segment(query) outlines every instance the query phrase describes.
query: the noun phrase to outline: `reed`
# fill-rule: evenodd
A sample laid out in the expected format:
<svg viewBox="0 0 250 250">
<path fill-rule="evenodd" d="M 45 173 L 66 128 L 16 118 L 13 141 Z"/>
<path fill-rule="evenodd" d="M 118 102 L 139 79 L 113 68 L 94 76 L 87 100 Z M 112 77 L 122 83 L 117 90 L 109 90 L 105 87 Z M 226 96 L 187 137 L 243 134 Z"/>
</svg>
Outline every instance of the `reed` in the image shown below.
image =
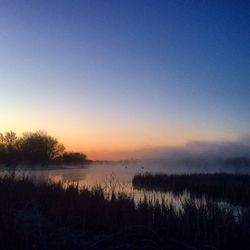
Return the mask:
<svg viewBox="0 0 250 250">
<path fill-rule="evenodd" d="M 223 208 L 213 203 L 200 204 L 192 201 L 184 201 L 181 209 L 177 209 L 171 204 L 157 201 L 153 203 L 148 201 L 146 197 L 137 204 L 132 197 L 128 197 L 125 193 L 112 193 L 107 196 L 102 188 L 98 187 L 90 188 L 79 188 L 77 184 L 67 185 L 60 183 L 34 183 L 27 178 L 17 179 L 6 177 L 0 179 L 0 249 L 63 249 L 187 249 L 247 249 L 250 245 L 250 213 L 248 209 L 240 211 L 236 219 L 232 209 Z"/>
<path fill-rule="evenodd" d="M 190 194 L 199 198 L 205 195 L 207 199 L 219 201 L 225 201 L 230 203 L 234 205 L 250 206 L 250 176 L 246 174 L 228 174 L 224 173 L 208 174 L 180 174 L 182 175 L 154 174 L 147 173 L 145 174 L 139 174 L 134 176 L 132 183 L 134 188 L 138 189 L 170 191 L 177 195 L 181 194 L 186 190 L 190 192 Z"/>
</svg>

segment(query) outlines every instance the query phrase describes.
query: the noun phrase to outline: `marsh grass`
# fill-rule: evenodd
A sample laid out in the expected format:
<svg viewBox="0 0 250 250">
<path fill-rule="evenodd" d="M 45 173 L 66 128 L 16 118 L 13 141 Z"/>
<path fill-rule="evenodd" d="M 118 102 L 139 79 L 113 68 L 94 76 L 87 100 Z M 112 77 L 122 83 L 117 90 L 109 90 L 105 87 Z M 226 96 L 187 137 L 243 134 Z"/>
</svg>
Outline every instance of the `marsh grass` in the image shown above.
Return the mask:
<svg viewBox="0 0 250 250">
<path fill-rule="evenodd" d="M 196 203 L 191 200 L 182 202 L 182 209 L 176 209 L 174 205 L 157 200 L 153 201 L 145 197 L 136 203 L 133 198 L 121 192 L 116 193 L 112 192 L 108 196 L 102 188 L 97 186 L 92 188 L 80 187 L 76 184 L 51 183 L 45 182 L 35 183 L 26 178 L 14 179 L 10 177 L 0 178 L 0 249 L 120 249 L 247 249 L 250 244 L 250 215 L 249 210 L 240 211 L 239 218 L 235 221 L 235 215 L 231 209 L 222 208 L 214 203 Z"/>
<path fill-rule="evenodd" d="M 132 181 L 132 184 L 135 189 L 142 190 L 152 190 L 169 191 L 176 195 L 179 195 L 187 190 L 193 198 L 195 197 L 202 198 L 204 195 L 208 200 L 218 201 L 222 201 L 227 202 L 233 205 L 250 206 L 250 176 L 246 174 L 228 174 L 224 173 L 214 174 L 184 174 L 178 175 L 156 174 L 151 174 L 147 173 L 145 174 L 141 174 L 135 175 Z"/>
</svg>

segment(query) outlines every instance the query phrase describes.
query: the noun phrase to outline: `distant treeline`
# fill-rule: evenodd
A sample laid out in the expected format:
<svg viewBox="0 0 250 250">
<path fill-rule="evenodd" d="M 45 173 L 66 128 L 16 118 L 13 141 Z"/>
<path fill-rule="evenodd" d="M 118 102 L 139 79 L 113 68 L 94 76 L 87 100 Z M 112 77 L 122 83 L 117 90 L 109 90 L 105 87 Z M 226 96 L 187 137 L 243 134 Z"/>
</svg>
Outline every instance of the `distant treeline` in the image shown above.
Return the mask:
<svg viewBox="0 0 250 250">
<path fill-rule="evenodd" d="M 250 158 L 246 156 L 242 156 L 238 157 L 232 157 L 225 160 L 224 163 L 227 166 L 231 166 L 244 168 L 245 167 L 249 167 L 250 165 Z"/>
<path fill-rule="evenodd" d="M 77 164 L 89 162 L 85 154 L 77 152 L 65 152 L 65 148 L 63 144 L 59 143 L 57 139 L 47 134 L 46 132 L 42 131 L 23 133 L 23 135 L 19 137 L 15 132 L 11 131 L 4 134 L 0 133 L 0 164 L 10 165 L 25 164 L 38 165 L 59 164 Z"/>
</svg>

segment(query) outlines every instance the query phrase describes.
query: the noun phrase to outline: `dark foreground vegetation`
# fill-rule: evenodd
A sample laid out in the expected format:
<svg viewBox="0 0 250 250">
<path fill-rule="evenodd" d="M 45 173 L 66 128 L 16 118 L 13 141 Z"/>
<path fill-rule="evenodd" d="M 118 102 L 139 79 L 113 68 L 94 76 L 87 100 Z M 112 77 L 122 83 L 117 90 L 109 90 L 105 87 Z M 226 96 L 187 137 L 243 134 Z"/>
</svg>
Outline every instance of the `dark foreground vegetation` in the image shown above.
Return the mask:
<svg viewBox="0 0 250 250">
<path fill-rule="evenodd" d="M 193 195 L 199 197 L 205 195 L 208 199 L 220 201 L 225 201 L 230 203 L 236 205 L 250 206 L 250 175 L 244 174 L 229 174 L 221 173 L 219 174 L 186 174 L 178 175 L 156 174 L 139 174 L 134 177 L 132 182 L 134 187 L 138 189 L 155 190 L 161 190 L 170 191 L 175 194 L 179 194 L 187 190 Z"/>
<path fill-rule="evenodd" d="M 4 134 L 0 133 L 0 163 L 9 166 L 15 166 L 19 164 L 28 164 L 33 166 L 37 165 L 60 164 L 80 164 L 90 162 L 84 154 L 76 152 L 65 152 L 65 148 L 63 144 L 59 143 L 57 139 L 51 136 L 47 135 L 47 133 L 42 131 L 38 131 L 33 133 L 24 133 L 20 138 L 12 131 L 11 131 Z"/>
<path fill-rule="evenodd" d="M 0 178 L 0 249 L 23 249 L 27 250 L 32 249 L 114 249 L 200 249 L 204 250 L 211 249 L 249 249 L 250 243 L 250 210 L 243 210 L 236 214 L 230 209 L 222 208 L 213 203 L 199 204 L 189 201 L 183 202 L 183 209 L 175 209 L 174 206 L 163 201 L 154 203 L 146 199 L 136 204 L 133 198 L 129 198 L 124 194 L 105 193 L 102 189 L 97 187 L 90 190 L 84 188 L 80 190 L 77 185 L 69 185 L 65 188 L 62 184 L 45 183 L 35 184 L 26 178 L 17 180 L 9 177 Z"/>
</svg>

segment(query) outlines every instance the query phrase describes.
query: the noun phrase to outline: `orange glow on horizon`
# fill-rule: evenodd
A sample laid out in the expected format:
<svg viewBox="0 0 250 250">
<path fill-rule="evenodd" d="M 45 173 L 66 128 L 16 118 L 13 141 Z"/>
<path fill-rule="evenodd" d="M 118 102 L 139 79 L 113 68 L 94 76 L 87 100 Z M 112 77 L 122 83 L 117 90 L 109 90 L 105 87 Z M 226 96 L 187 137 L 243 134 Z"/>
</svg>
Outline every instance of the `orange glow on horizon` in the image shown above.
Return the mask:
<svg viewBox="0 0 250 250">
<path fill-rule="evenodd" d="M 68 151 L 76 151 L 85 153 L 90 160 L 113 160 L 128 159 L 134 156 L 134 152 L 144 149 L 172 146 L 179 146 L 183 145 L 189 141 L 196 140 L 207 140 L 207 141 L 228 139 L 232 139 L 232 134 L 224 133 L 217 131 L 198 131 L 194 128 L 186 128 L 186 130 L 180 127 L 145 127 L 137 125 L 124 128 L 119 128 L 112 126 L 95 126 L 76 124 L 74 127 L 73 124 L 61 123 L 65 125 L 58 127 L 58 123 L 53 122 L 49 123 L 48 119 L 42 122 L 38 120 L 34 122 L 32 127 L 27 120 L 10 120 L 9 123 L 1 124 L 0 128 L 0 132 L 5 132 L 11 130 L 15 131 L 20 136 L 23 132 L 32 131 L 43 130 L 48 132 L 48 134 L 57 138 L 59 142 L 63 143 Z M 18 127 L 14 126 L 19 123 Z"/>
</svg>

